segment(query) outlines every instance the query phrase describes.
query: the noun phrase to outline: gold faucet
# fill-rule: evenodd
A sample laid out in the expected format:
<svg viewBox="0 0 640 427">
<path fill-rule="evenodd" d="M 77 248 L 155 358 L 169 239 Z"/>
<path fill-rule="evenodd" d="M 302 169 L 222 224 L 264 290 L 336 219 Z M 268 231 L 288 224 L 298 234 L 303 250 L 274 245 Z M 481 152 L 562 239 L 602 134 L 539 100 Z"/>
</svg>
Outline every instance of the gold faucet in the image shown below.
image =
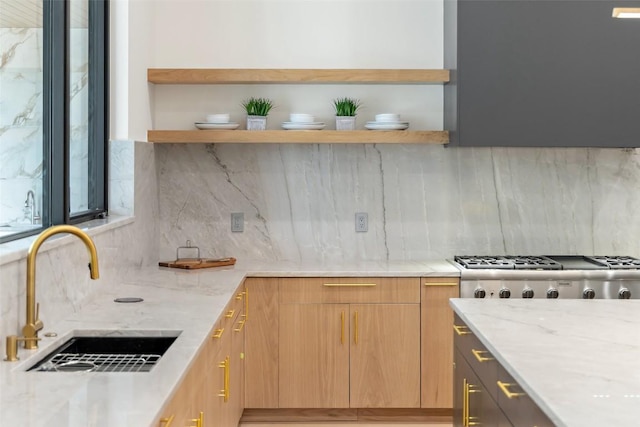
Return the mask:
<svg viewBox="0 0 640 427">
<path fill-rule="evenodd" d="M 38 346 L 38 331 L 43 328 L 43 323 L 39 318 L 39 304 L 36 306 L 36 288 L 35 284 L 36 256 L 39 249 L 43 242 L 53 235 L 64 233 L 69 233 L 75 235 L 83 241 L 89 252 L 91 259 L 89 266 L 90 270 L 90 277 L 94 280 L 99 278 L 98 261 L 97 251 L 95 245 L 90 237 L 84 232 L 76 227 L 68 225 L 59 225 L 48 228 L 41 233 L 32 244 L 29 249 L 27 258 L 26 301 L 26 323 L 22 330 L 23 335 L 24 347 L 26 349 L 36 349 Z"/>
</svg>

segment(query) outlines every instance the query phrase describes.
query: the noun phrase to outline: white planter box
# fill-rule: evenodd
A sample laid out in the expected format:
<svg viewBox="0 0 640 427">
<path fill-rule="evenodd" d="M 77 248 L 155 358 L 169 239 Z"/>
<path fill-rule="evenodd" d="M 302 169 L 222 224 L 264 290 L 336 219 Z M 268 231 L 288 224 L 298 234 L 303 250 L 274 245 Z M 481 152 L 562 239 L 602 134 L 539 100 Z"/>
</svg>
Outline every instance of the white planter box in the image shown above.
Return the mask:
<svg viewBox="0 0 640 427">
<path fill-rule="evenodd" d="M 354 116 L 336 116 L 336 130 L 355 130 L 355 125 L 356 117 Z"/>
<path fill-rule="evenodd" d="M 254 130 L 258 131 L 262 130 L 262 131 L 266 129 L 266 123 L 267 119 L 266 116 L 247 116 L 247 130 Z"/>
</svg>

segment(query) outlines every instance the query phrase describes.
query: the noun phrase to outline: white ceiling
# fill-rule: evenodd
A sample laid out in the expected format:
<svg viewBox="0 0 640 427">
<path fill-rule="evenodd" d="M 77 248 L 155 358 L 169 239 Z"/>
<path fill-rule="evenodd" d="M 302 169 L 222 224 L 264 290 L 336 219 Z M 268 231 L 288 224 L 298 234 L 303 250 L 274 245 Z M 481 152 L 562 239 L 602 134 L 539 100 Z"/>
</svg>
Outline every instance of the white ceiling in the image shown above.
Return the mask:
<svg viewBox="0 0 640 427">
<path fill-rule="evenodd" d="M 42 28 L 42 13 L 44 1 L 61 1 L 59 0 L 0 0 L 0 28 Z M 71 8 L 70 19 L 72 28 L 87 28 L 88 4 L 89 0 L 71 0 Z"/>
</svg>

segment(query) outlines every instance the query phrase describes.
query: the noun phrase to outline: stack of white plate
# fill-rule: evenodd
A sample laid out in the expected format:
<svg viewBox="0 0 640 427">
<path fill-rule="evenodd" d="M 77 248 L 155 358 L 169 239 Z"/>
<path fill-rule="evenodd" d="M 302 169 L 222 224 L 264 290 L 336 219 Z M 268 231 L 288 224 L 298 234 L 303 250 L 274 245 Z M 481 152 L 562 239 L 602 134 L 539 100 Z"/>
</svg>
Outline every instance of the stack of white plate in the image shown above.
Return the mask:
<svg viewBox="0 0 640 427">
<path fill-rule="evenodd" d="M 206 116 L 206 122 L 195 122 L 195 126 L 199 129 L 221 129 L 232 130 L 238 128 L 239 124 L 236 122 L 230 122 L 230 115 L 226 113 L 220 114 L 210 114 Z"/>
<path fill-rule="evenodd" d="M 314 116 L 310 114 L 296 113 L 290 113 L 290 121 L 282 122 L 282 127 L 287 130 L 322 130 L 325 126 L 325 122 L 316 122 Z"/>
<path fill-rule="evenodd" d="M 384 113 L 386 114 L 378 114 L 375 116 L 376 120 L 374 121 L 369 121 L 365 124 L 365 128 L 371 130 L 403 130 L 408 129 L 409 125 L 408 121 L 400 121 L 400 115 L 398 114 Z"/>
</svg>

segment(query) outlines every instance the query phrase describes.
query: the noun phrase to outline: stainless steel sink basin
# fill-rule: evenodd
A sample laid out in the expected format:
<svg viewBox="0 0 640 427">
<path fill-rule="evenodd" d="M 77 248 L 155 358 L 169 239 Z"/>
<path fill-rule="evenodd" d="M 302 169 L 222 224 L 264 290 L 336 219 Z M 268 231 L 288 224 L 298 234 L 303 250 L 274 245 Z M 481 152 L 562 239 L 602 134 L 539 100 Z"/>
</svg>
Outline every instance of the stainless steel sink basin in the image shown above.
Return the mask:
<svg viewBox="0 0 640 427">
<path fill-rule="evenodd" d="M 149 372 L 175 340 L 178 336 L 77 336 L 70 339 L 50 353 L 42 360 L 28 370 L 42 372 L 78 372 L 82 371 L 105 372 Z"/>
</svg>

